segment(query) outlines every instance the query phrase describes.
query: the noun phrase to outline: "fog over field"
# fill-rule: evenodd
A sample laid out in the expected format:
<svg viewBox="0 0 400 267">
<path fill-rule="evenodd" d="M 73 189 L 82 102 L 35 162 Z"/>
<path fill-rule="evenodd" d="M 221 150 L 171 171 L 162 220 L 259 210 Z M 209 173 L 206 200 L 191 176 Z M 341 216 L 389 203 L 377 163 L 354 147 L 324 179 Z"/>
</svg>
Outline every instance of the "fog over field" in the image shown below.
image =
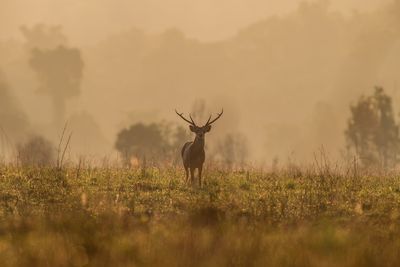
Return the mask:
<svg viewBox="0 0 400 267">
<path fill-rule="evenodd" d="M 115 155 L 114 145 L 118 131 L 134 123 L 166 122 L 187 127 L 175 113 L 175 108 L 186 114 L 197 111 L 195 119 L 206 122 L 209 113 L 216 114 L 224 107 L 224 114 L 207 136 L 207 146 L 211 152 L 229 134 L 240 136 L 248 148 L 247 160 L 270 164 L 276 156 L 283 163 L 289 158 L 300 161 L 313 159 L 313 153 L 323 146 L 332 158 L 339 158 L 345 148 L 344 132 L 350 113 L 350 104 L 356 102 L 360 95 L 372 93 L 375 86 L 382 86 L 393 99 L 395 108 L 399 106 L 400 96 L 398 89 L 400 65 L 400 1 L 392 0 L 289 1 L 233 0 L 191 2 L 180 0 L 167 1 L 45 0 L 30 1 L 12 0 L 0 0 L 0 117 L 1 151 L 10 151 L 13 146 L 31 134 L 43 135 L 56 144 L 66 120 L 73 134 L 69 154 Z M 35 66 L 33 51 L 54 51 L 61 46 L 69 49 L 58 53 L 80 57 L 68 68 L 77 80 L 70 81 L 73 93 L 50 93 L 42 88 L 44 82 L 60 89 L 66 86 L 61 79 L 51 83 L 43 78 L 43 70 Z"/>
<path fill-rule="evenodd" d="M 22 24 L 32 25 L 40 22 L 48 24 L 62 24 L 68 36 L 76 43 L 95 43 L 111 34 L 128 30 L 134 26 L 149 32 L 156 33 L 174 27 L 181 29 L 187 36 L 205 41 L 220 40 L 231 37 L 239 30 L 270 16 L 287 14 L 296 10 L 299 4 L 307 1 L 297 0 L 223 0 L 216 1 L 206 0 L 197 2 L 181 0 L 164 1 L 156 0 L 141 1 L 135 0 L 104 0 L 100 1 L 94 0 L 39 0 L 35 1 L 13 0 L 2 0 L 0 13 L 2 20 L 0 28 L 4 35 L 18 37 L 17 29 Z M 378 7 L 391 2 L 391 0 L 336 0 L 330 2 L 330 9 L 349 15 L 356 11 L 369 12 L 374 10 Z M 319 2 L 314 0 L 309 2 Z"/>
</svg>

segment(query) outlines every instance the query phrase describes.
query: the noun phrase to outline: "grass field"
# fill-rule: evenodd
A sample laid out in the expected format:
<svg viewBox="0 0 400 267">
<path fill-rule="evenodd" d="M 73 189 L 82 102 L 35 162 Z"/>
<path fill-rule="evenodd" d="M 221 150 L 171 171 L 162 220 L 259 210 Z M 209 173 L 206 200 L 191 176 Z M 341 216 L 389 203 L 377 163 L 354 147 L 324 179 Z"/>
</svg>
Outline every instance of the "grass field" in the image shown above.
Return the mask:
<svg viewBox="0 0 400 267">
<path fill-rule="evenodd" d="M 0 167 L 0 266 L 400 266 L 400 175 L 395 173 L 369 174 L 350 169 L 346 171 L 331 170 L 327 167 L 271 172 L 250 168 L 239 171 L 224 171 L 208 168 L 202 188 L 192 187 L 183 183 L 183 172 L 180 168 L 166 167 L 141 170 L 107 167 L 68 167 L 61 170 L 53 168 L 24 168 L 4 165 Z"/>
</svg>

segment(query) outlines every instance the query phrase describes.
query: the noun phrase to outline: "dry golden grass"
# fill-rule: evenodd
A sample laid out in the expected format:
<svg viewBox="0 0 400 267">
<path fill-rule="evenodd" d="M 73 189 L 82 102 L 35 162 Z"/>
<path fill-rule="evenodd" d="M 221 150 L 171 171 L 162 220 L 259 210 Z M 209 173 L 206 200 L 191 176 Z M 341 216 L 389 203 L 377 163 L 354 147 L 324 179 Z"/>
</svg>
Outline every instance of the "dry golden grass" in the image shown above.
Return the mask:
<svg viewBox="0 0 400 267">
<path fill-rule="evenodd" d="M 400 176 L 395 173 L 378 175 L 362 174 L 352 170 L 340 172 L 328 169 L 292 170 L 269 173 L 254 169 L 232 172 L 209 169 L 205 175 L 205 184 L 201 189 L 183 184 L 183 172 L 178 168 L 168 167 L 139 170 L 107 167 L 97 168 L 88 166 L 79 168 L 68 167 L 62 170 L 51 168 L 29 168 L 2 166 L 0 170 L 0 266 L 400 266 Z"/>
</svg>

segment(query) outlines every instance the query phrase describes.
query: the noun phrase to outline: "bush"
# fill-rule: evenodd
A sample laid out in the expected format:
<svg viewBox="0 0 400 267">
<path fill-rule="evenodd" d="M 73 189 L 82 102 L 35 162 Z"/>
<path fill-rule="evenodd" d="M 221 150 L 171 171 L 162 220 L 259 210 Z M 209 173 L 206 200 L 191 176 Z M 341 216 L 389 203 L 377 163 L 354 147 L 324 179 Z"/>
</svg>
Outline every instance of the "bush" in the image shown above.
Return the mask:
<svg viewBox="0 0 400 267">
<path fill-rule="evenodd" d="M 24 166 L 49 166 L 54 164 L 55 160 L 55 149 L 52 143 L 43 137 L 41 136 L 31 136 L 25 143 L 17 145 L 18 161 Z"/>
</svg>

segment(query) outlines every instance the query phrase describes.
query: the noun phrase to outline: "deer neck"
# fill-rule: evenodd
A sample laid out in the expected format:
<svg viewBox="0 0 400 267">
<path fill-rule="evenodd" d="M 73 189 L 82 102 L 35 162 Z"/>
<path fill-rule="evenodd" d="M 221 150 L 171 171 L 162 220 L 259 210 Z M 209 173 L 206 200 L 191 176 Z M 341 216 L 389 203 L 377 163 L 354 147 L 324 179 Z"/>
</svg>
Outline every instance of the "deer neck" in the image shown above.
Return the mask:
<svg viewBox="0 0 400 267">
<path fill-rule="evenodd" d="M 196 136 L 194 141 L 193 144 L 193 148 L 196 150 L 204 150 L 205 142 L 205 138 L 199 138 Z"/>
</svg>

